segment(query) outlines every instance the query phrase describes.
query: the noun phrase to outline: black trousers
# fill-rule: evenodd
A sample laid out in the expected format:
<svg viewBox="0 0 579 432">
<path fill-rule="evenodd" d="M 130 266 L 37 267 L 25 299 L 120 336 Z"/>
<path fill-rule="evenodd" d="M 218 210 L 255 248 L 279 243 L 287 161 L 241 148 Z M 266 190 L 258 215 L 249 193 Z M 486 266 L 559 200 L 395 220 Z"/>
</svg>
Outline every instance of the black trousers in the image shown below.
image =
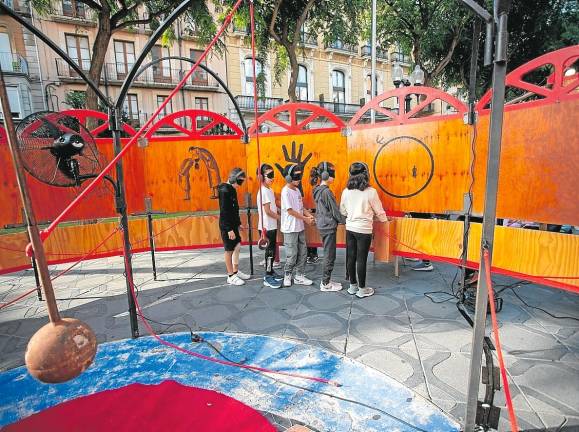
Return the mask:
<svg viewBox="0 0 579 432">
<path fill-rule="evenodd" d="M 346 237 L 347 261 L 347 268 L 349 279 L 351 284 L 358 284 L 360 288 L 364 288 L 366 285 L 366 272 L 367 260 L 372 239 L 372 234 L 363 234 L 346 230 Z"/>
<path fill-rule="evenodd" d="M 323 264 L 322 269 L 322 282 L 326 285 L 330 282 L 332 273 L 334 266 L 336 258 L 336 239 L 337 233 L 335 230 L 328 232 L 320 232 L 323 244 L 324 254 Z"/>
<path fill-rule="evenodd" d="M 265 250 L 265 254 L 266 272 L 267 275 L 274 275 L 273 264 L 275 258 L 276 244 L 277 233 L 277 229 L 273 230 L 266 230 L 266 236 L 269 242 L 268 246 Z"/>
</svg>

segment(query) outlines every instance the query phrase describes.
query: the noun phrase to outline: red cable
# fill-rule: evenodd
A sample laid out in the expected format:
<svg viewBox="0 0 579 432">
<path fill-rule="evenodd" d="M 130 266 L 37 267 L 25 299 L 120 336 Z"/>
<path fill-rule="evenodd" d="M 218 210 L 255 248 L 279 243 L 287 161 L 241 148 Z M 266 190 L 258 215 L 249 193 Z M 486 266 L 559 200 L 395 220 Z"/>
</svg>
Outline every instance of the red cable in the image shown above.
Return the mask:
<svg viewBox="0 0 579 432">
<path fill-rule="evenodd" d="M 78 260 L 68 268 L 60 272 L 55 276 L 50 279 L 53 281 L 67 273 L 71 270 L 77 265 L 93 254 L 103 245 L 115 234 L 121 229 L 117 227 L 100 243 L 94 248 Z"/>
<path fill-rule="evenodd" d="M 512 432 L 518 432 L 518 427 L 510 392 L 509 384 L 502 354 L 502 350 L 500 342 L 498 324 L 496 314 L 494 299 L 494 293 L 492 285 L 490 267 L 491 269 L 490 256 L 489 252 L 486 248 L 483 253 L 485 265 L 485 273 L 487 285 L 492 324 L 500 370 L 504 386 L 505 396 L 508 409 Z"/>
<path fill-rule="evenodd" d="M 110 233 L 103 241 L 68 268 L 62 271 L 55 276 L 50 279 L 53 281 L 59 277 L 69 272 L 70 270 L 90 256 L 99 248 L 104 244 L 116 233 L 121 229 L 117 227 L 117 228 Z M 0 309 L 4 308 L 19 301 L 20 300 L 37 291 L 37 288 L 35 288 L 30 290 L 16 298 L 6 303 L 0 304 Z"/>
<path fill-rule="evenodd" d="M 129 282 L 132 296 L 140 318 L 150 335 L 152 336 L 162 344 L 169 347 L 186 354 L 205 360 L 228 366 L 260 372 L 286 376 L 308 380 L 321 383 L 328 384 L 338 387 L 342 386 L 338 382 L 323 378 L 309 376 L 287 372 L 273 370 L 256 366 L 237 363 L 223 360 L 198 353 L 181 347 L 165 340 L 158 336 L 147 320 L 144 316 L 137 298 L 134 285 L 132 275 L 127 275 L 127 279 Z M 127 256 L 124 252 L 125 265 L 128 263 Z M 126 265 L 126 269 L 131 267 Z"/>
<path fill-rule="evenodd" d="M 86 196 L 102 181 L 105 176 L 130 149 L 138 139 L 145 129 L 147 129 L 160 113 L 187 81 L 207 55 L 209 51 L 219 38 L 231 21 L 234 13 L 238 8 L 243 0 L 238 0 L 231 11 L 226 17 L 220 29 L 203 53 L 197 59 L 195 63 L 189 71 L 185 74 L 181 80 L 162 103 L 145 123 L 120 151 L 118 155 L 114 157 L 96 178 L 85 188 L 80 193 L 46 229 L 41 232 L 41 239 L 44 241 L 73 209 L 78 206 L 80 202 Z"/>
<path fill-rule="evenodd" d="M 37 291 L 37 288 L 34 288 L 29 291 L 10 301 L 1 305 L 0 304 L 0 309 L 2 309 L 12 304 L 17 302 L 25 297 L 26 297 L 32 293 Z"/>
<path fill-rule="evenodd" d="M 258 105 L 257 86 L 256 58 L 255 47 L 255 30 L 254 7 L 253 1 L 250 1 L 251 44 L 252 52 L 253 82 L 254 115 L 255 117 L 255 132 L 257 148 L 258 166 L 259 193 L 258 214 L 261 218 L 262 225 L 261 230 L 261 239 L 267 239 L 263 209 L 263 202 L 262 191 L 263 175 L 261 172 L 261 163 L 260 150 L 259 131 Z"/>
</svg>

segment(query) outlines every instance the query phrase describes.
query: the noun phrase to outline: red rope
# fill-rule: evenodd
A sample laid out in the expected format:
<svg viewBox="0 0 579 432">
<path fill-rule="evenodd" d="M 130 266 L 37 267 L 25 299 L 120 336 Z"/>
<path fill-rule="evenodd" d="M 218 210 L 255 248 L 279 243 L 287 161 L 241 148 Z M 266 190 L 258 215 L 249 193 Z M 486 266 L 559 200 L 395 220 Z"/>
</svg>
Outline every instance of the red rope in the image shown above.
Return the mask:
<svg viewBox="0 0 579 432">
<path fill-rule="evenodd" d="M 35 288 L 30 290 L 16 298 L 6 303 L 2 303 L 4 304 L 0 305 L 0 309 L 2 309 L 10 305 L 15 303 L 33 293 L 37 291 L 37 288 Z"/>
<path fill-rule="evenodd" d="M 82 257 L 69 267 L 51 278 L 51 282 L 62 276 L 70 271 L 81 262 L 88 258 L 88 257 L 92 255 L 103 245 L 116 233 L 121 229 L 117 227 L 102 241 L 94 248 Z M 33 293 L 37 291 L 37 288 L 34 288 L 14 299 L 1 305 L 0 304 L 0 309 L 4 308 L 21 300 Z"/>
<path fill-rule="evenodd" d="M 195 71 L 200 63 L 204 60 L 210 50 L 230 23 L 234 13 L 239 7 L 243 0 L 238 0 L 231 11 L 226 17 L 222 26 L 203 53 L 199 56 L 190 70 L 185 74 L 181 80 L 151 116 L 123 148 L 109 163 L 95 179 L 86 187 L 79 194 L 45 230 L 41 231 L 41 237 L 44 241 L 71 211 L 101 182 L 105 176 L 131 148 L 141 135 L 152 123 L 157 117 L 159 113 L 163 111 L 165 107 L 180 90 Z"/>
<path fill-rule="evenodd" d="M 216 363 L 228 366 L 260 372 L 286 376 L 308 380 L 321 383 L 333 385 L 339 387 L 341 385 L 335 381 L 323 378 L 309 376 L 288 372 L 274 370 L 252 365 L 241 364 L 212 357 L 201 354 L 181 347 L 163 339 L 158 335 L 156 333 L 147 320 L 142 312 L 142 310 L 137 298 L 133 281 L 132 275 L 127 275 L 127 279 L 129 282 L 131 293 L 137 309 L 139 317 L 149 333 L 152 336 L 161 344 L 191 356 Z M 125 264 L 128 263 L 126 254 L 124 254 Z M 131 268 L 127 264 L 125 268 Z"/>
<path fill-rule="evenodd" d="M 494 293 L 491 278 L 491 267 L 489 251 L 485 249 L 483 254 L 485 265 L 485 273 L 487 285 L 492 324 L 494 337 L 497 350 L 497 354 L 499 362 L 500 370 L 504 386 L 505 396 L 512 432 L 518 432 L 518 426 L 510 392 L 509 384 L 503 358 L 499 335 L 498 322 L 497 322 L 494 298 Z"/>
<path fill-rule="evenodd" d="M 66 269 L 58 273 L 58 274 L 51 278 L 52 281 L 62 276 L 67 273 L 71 270 L 77 265 L 93 254 L 103 245 L 115 234 L 121 230 L 117 227 L 102 241 L 94 248 Z"/>
<path fill-rule="evenodd" d="M 167 231 L 173 228 L 179 224 L 192 217 L 192 215 L 187 215 L 187 216 L 183 218 L 178 220 L 177 222 L 170 226 L 153 235 L 152 238 L 155 238 Z M 132 243 L 134 244 L 138 244 L 143 242 L 149 240 L 149 237 L 138 240 Z"/>
<path fill-rule="evenodd" d="M 260 144 L 259 137 L 258 99 L 257 90 L 256 54 L 255 51 L 255 28 L 254 5 L 253 1 L 250 1 L 250 12 L 251 34 L 252 61 L 253 73 L 253 93 L 254 105 L 255 127 L 255 132 L 257 147 L 258 169 L 259 190 L 258 195 L 259 195 L 258 214 L 261 218 L 262 227 L 261 228 L 261 239 L 265 239 L 267 237 L 266 232 L 263 208 L 262 185 L 264 180 L 261 170 Z"/>
</svg>

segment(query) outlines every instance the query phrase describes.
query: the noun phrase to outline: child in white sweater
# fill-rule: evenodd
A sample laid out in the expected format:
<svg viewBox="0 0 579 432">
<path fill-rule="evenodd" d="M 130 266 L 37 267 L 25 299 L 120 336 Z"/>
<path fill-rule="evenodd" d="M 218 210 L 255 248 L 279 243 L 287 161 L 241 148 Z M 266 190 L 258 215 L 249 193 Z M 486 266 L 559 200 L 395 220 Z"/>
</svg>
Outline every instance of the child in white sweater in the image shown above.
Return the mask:
<svg viewBox="0 0 579 432">
<path fill-rule="evenodd" d="M 367 297 L 374 294 L 374 289 L 366 286 L 366 271 L 367 259 L 371 243 L 374 219 L 384 222 L 388 220 L 376 190 L 369 186 L 369 168 L 364 162 L 356 162 L 351 165 L 349 170 L 350 174 L 346 189 L 342 193 L 340 205 L 340 211 L 346 218 L 346 228 L 347 270 L 350 283 L 348 293 L 359 298 Z"/>
</svg>

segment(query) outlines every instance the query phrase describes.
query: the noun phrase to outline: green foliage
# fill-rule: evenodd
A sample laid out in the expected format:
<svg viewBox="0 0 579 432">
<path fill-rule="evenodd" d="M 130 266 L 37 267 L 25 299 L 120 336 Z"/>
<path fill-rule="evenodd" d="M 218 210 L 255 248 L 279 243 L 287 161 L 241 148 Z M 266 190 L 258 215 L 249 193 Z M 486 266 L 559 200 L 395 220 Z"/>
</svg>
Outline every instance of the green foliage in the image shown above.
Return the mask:
<svg viewBox="0 0 579 432">
<path fill-rule="evenodd" d="M 86 108 L 86 93 L 87 92 L 83 91 L 72 90 L 65 93 L 64 103 L 68 105 L 73 109 L 82 109 Z"/>
<path fill-rule="evenodd" d="M 568 46 L 579 44 L 579 9 L 577 0 L 527 0 L 523 2 L 513 2 L 509 15 L 508 22 L 509 39 L 508 48 L 508 72 L 533 59 L 548 52 Z M 457 85 L 468 86 L 468 79 L 472 34 L 471 25 L 463 34 L 452 61 L 445 70 L 442 78 L 448 85 Z M 477 85 L 477 95 L 481 96 L 491 85 L 492 79 L 492 67 L 482 69 L 484 38 L 484 34 L 480 39 L 479 63 L 479 73 Z M 485 5 L 488 11 L 492 10 L 492 1 L 486 1 Z"/>
<path fill-rule="evenodd" d="M 304 21 L 308 32 L 315 38 L 322 37 L 325 45 L 338 39 L 348 43 L 356 43 L 364 27 L 364 15 L 367 10 L 367 0 L 327 0 L 323 1 L 293 0 L 264 0 L 255 3 L 255 10 L 256 42 L 259 58 L 266 59 L 273 57 L 273 65 L 274 79 L 279 83 L 285 71 L 289 68 L 297 75 L 297 57 L 303 45 L 300 32 L 301 27 L 300 22 Z M 248 27 L 250 23 L 249 12 L 249 6 L 245 4 L 234 18 L 234 24 L 239 30 Z M 222 12 L 227 12 L 236 1 L 226 0 Z M 276 5 L 280 6 L 276 14 Z M 292 65 L 292 58 L 296 61 Z"/>
</svg>

